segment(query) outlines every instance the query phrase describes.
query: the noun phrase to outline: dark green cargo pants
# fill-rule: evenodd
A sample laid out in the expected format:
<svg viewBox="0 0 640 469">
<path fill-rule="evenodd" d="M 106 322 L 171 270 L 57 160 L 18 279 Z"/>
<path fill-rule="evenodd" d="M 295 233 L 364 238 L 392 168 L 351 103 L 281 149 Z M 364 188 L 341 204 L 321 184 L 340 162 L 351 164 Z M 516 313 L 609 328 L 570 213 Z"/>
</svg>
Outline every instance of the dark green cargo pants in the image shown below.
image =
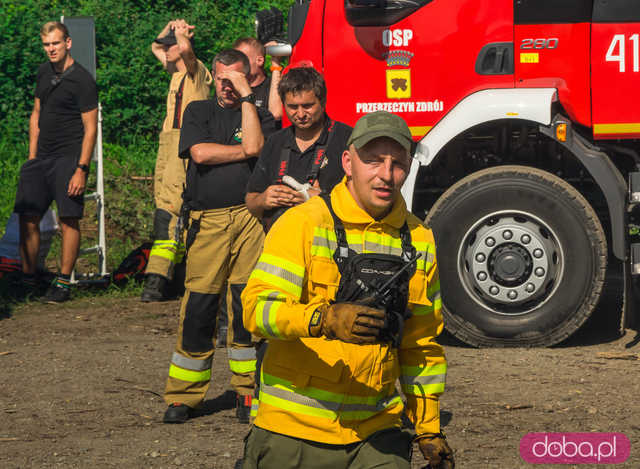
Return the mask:
<svg viewBox="0 0 640 469">
<path fill-rule="evenodd" d="M 324 444 L 295 438 L 271 432 L 254 426 L 246 438 L 242 469 L 366 469 L 410 469 L 412 443 L 412 435 L 408 432 L 397 429 L 389 429 L 378 432 L 363 441 L 347 445 L 338 445 Z"/>
</svg>

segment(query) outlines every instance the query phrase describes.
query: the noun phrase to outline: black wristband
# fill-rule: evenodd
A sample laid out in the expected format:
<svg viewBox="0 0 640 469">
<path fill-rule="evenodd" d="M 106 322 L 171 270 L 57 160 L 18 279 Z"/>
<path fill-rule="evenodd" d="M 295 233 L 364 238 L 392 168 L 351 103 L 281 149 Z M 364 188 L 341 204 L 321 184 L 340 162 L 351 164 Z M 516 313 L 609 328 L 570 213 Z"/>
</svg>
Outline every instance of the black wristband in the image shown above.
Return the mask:
<svg viewBox="0 0 640 469">
<path fill-rule="evenodd" d="M 89 165 L 82 164 L 78 164 L 77 167 L 86 173 L 88 173 L 90 168 L 89 169 Z"/>
<path fill-rule="evenodd" d="M 244 102 L 248 102 L 254 104 L 256 103 L 256 96 L 254 93 L 250 93 L 249 95 L 242 97 L 238 98 L 240 103 Z"/>
</svg>

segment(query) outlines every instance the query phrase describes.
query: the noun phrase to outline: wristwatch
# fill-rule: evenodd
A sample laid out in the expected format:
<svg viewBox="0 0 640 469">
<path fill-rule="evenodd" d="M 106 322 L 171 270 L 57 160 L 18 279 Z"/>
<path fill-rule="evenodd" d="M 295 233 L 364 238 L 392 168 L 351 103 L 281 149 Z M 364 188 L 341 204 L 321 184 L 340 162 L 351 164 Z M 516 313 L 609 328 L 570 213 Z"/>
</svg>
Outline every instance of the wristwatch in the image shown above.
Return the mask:
<svg viewBox="0 0 640 469">
<path fill-rule="evenodd" d="M 89 169 L 89 165 L 83 164 L 78 164 L 77 167 L 86 173 L 88 173 L 90 168 Z"/>
<path fill-rule="evenodd" d="M 240 103 L 247 102 L 254 104 L 256 103 L 256 97 L 254 93 L 250 93 L 249 95 L 242 97 L 238 98 Z"/>
</svg>

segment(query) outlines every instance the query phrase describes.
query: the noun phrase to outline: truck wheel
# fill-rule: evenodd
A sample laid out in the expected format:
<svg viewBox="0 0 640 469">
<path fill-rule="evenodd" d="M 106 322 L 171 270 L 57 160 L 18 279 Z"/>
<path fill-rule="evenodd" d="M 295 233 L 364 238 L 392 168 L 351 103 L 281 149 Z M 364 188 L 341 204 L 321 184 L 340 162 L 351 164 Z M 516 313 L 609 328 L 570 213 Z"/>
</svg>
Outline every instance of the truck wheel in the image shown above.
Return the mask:
<svg viewBox="0 0 640 469">
<path fill-rule="evenodd" d="M 597 215 L 582 195 L 566 182 L 545 171 L 521 166 L 500 166 L 477 172 L 461 180 L 446 191 L 432 207 L 425 222 L 434 230 L 444 306 L 445 325 L 448 331 L 467 344 L 477 346 L 547 346 L 556 344 L 570 336 L 585 322 L 596 306 L 603 286 L 607 259 L 606 238 Z"/>
</svg>

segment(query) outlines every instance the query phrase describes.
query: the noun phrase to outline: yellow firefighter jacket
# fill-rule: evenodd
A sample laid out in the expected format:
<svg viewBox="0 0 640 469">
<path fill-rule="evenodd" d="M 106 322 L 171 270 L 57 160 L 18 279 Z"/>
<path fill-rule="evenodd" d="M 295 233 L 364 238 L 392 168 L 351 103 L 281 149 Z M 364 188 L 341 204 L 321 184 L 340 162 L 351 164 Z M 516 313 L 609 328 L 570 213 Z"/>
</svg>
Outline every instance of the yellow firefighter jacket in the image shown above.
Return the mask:
<svg viewBox="0 0 640 469">
<path fill-rule="evenodd" d="M 337 216 L 343 220 L 350 248 L 359 253 L 381 253 L 398 255 L 402 253 L 399 229 L 407 219 L 415 249 L 422 254 L 409 287 L 409 307 L 413 315 L 405 324 L 403 339 L 399 348 L 395 349 L 386 344 L 358 345 L 309 336 L 308 327 L 311 316 L 317 307 L 335 298 L 340 278 L 338 269 L 332 258 L 336 243 L 333 220 L 324 202 L 319 196 L 288 210 L 276 223 L 267 236 L 262 254 L 242 295 L 245 327 L 254 334 L 269 339 L 269 345 L 262 365 L 259 404 L 255 425 L 264 429 L 298 438 L 331 444 L 347 444 L 363 440 L 376 431 L 399 426 L 404 404 L 396 389 L 398 378 L 406 400 L 407 415 L 415 424 L 417 433 L 440 431 L 438 396 L 443 392 L 447 366 L 442 347 L 435 342 L 443 327 L 438 273 L 432 232 L 423 226 L 418 218 L 409 213 L 402 197 L 397 200 L 390 214 L 378 222 L 357 205 L 343 181 L 331 192 L 331 201 Z"/>
</svg>

